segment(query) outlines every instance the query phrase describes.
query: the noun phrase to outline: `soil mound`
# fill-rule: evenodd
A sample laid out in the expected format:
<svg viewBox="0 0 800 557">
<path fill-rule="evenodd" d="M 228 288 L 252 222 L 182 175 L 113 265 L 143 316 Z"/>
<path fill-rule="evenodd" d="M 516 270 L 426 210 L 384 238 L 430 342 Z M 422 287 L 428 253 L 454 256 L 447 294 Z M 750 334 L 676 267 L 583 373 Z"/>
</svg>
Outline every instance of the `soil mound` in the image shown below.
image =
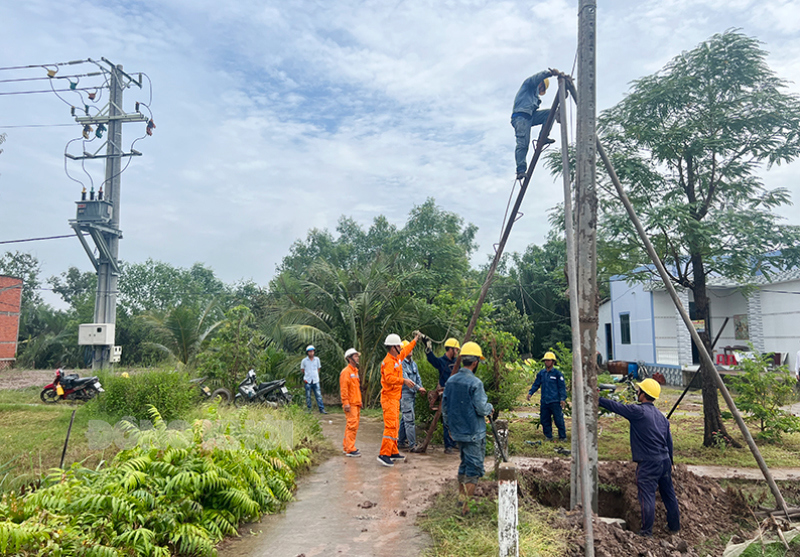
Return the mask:
<svg viewBox="0 0 800 557">
<path fill-rule="evenodd" d="M 677 465 L 673 470 L 673 481 L 681 512 L 681 532 L 676 535 L 669 534 L 666 524 L 666 515 L 660 495 L 656 495 L 656 514 L 653 538 L 644 538 L 637 535 L 641 525 L 641 517 L 635 480 L 636 464 L 631 462 L 601 462 L 599 469 L 599 516 L 624 519 L 629 530 L 624 530 L 618 525 L 595 521 L 595 545 L 597 557 L 638 556 L 690 556 L 697 555 L 691 547 L 702 542 L 710 544 L 709 549 L 720 543 L 718 533 L 740 533 L 740 527 L 734 518 L 747 512 L 733 495 L 722 489 L 715 480 L 698 476 L 692 473 L 683 465 Z M 548 506 L 569 508 L 570 461 L 555 459 L 541 466 L 522 469 L 520 476 L 520 485 L 524 496 L 529 496 Z M 582 529 L 582 512 L 573 512 L 563 514 L 568 527 L 577 530 Z M 583 535 L 576 532 L 576 539 Z"/>
</svg>

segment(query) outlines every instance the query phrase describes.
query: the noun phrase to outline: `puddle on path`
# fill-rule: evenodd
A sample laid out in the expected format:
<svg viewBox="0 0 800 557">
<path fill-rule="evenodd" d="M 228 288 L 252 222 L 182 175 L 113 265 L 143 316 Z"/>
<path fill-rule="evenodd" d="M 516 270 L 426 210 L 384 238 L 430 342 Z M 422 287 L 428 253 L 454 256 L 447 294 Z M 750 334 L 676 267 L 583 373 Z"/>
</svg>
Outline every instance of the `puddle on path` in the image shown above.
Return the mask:
<svg viewBox="0 0 800 557">
<path fill-rule="evenodd" d="M 455 478 L 459 461 L 458 455 L 444 455 L 441 447 L 430 447 L 425 455 L 404 453 L 408 458 L 389 469 L 377 463 L 383 424 L 378 419 L 362 418 L 356 444 L 363 455 L 360 459 L 335 455 L 301 480 L 294 499 L 283 514 L 266 516 L 261 522 L 245 525 L 242 538 L 223 543 L 219 551 L 219 557 L 296 557 L 302 554 L 306 557 L 346 555 L 356 557 L 415 557 L 430 544 L 430 538 L 415 526 L 416 515 L 426 507 L 430 492 L 435 492 L 446 479 Z M 321 421 L 324 434 L 340 450 L 344 429 L 344 415 L 333 414 Z M 249 531 L 262 533 L 250 536 Z M 367 500 L 375 506 L 364 505 Z"/>
</svg>

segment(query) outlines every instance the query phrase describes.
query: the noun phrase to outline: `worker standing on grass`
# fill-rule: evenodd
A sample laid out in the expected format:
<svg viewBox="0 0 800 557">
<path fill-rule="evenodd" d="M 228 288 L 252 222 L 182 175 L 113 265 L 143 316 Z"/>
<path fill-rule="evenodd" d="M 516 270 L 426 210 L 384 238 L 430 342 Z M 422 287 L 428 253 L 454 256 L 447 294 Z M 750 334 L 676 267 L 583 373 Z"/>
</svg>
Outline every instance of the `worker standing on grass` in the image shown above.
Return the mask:
<svg viewBox="0 0 800 557">
<path fill-rule="evenodd" d="M 533 75 L 525 80 L 516 95 L 511 116 L 511 125 L 515 128 L 516 146 L 515 154 L 517 179 L 523 181 L 526 175 L 528 147 L 531 141 L 531 130 L 533 126 L 542 125 L 548 120 L 550 109 L 539 109 L 541 101 L 540 96 L 545 94 L 549 85 L 549 77 L 564 75 L 557 70 L 552 68 Z M 555 143 L 553 139 L 547 137 L 546 144 Z M 558 113 L 555 114 L 558 122 Z"/>
<path fill-rule="evenodd" d="M 419 372 L 418 367 L 411 357 L 411 352 L 402 361 L 403 375 L 404 379 L 410 379 L 414 384 L 413 388 L 405 384 L 402 387 L 400 406 L 401 416 L 398 439 L 398 448 L 411 449 L 412 453 L 416 450 L 415 399 L 417 392 L 425 396 L 426 391 L 422 385 L 422 381 Z M 401 347 L 405 348 L 409 343 L 404 340 Z"/>
<path fill-rule="evenodd" d="M 412 352 L 420 335 L 419 333 L 404 348 L 398 334 L 389 334 L 386 338 L 384 343 L 387 348 L 387 354 L 381 365 L 381 404 L 383 412 L 384 427 L 383 436 L 378 462 L 383 465 L 389 467 L 393 466 L 395 460 L 405 460 L 403 456 L 399 454 L 397 445 L 399 428 L 399 420 L 401 389 L 404 384 L 410 388 L 415 385 L 412 381 L 403 377 L 402 361 Z"/>
<path fill-rule="evenodd" d="M 426 338 L 426 355 L 428 362 L 439 372 L 439 380 L 437 390 L 437 399 L 441 397 L 448 379 L 451 375 L 459 353 L 460 348 L 460 344 L 456 338 L 448 338 L 445 342 L 445 351 L 444 355 L 440 357 L 436 357 L 433 353 L 430 339 Z M 454 453 L 455 443 L 451 437 L 447 425 L 443 423 L 443 432 L 444 450 L 445 454 L 450 454 Z"/>
<path fill-rule="evenodd" d="M 458 470 L 459 495 L 463 500 L 461 515 L 466 515 L 468 511 L 468 504 L 474 493 L 478 479 L 484 474 L 484 463 L 486 439 L 486 428 L 485 417 L 493 413 L 493 407 L 488 401 L 482 381 L 475 375 L 480 360 L 484 359 L 480 346 L 473 342 L 466 342 L 461 350 L 462 368 L 446 382 L 442 402 L 443 420 L 448 426 L 453 439 L 459 442 L 461 461 Z"/>
<path fill-rule="evenodd" d="M 311 394 L 313 391 L 319 410 L 321 414 L 327 414 L 323 403 L 321 391 L 319 370 L 321 369 L 321 363 L 319 359 L 315 357 L 315 346 L 309 345 L 306 349 L 307 357 L 302 360 L 300 365 L 301 369 L 304 373 L 304 383 L 306 398 L 307 411 L 311 412 L 312 407 Z"/>
<path fill-rule="evenodd" d="M 668 529 L 673 533 L 680 531 L 680 512 L 671 477 L 671 471 L 673 463 L 673 446 L 669 421 L 653 404 L 660 395 L 661 387 L 657 381 L 648 378 L 637 384 L 639 404 L 624 405 L 618 402 L 599 397 L 599 406 L 626 418 L 630 423 L 630 442 L 633 461 L 638 463 L 636 478 L 639 502 L 641 507 L 642 523 L 640 536 L 652 536 L 655 513 L 655 496 L 657 488 L 666 509 Z"/>
<path fill-rule="evenodd" d="M 340 372 L 340 394 L 343 408 L 346 418 L 346 424 L 343 448 L 345 455 L 349 457 L 360 457 L 362 453 L 354 446 L 360 420 L 360 410 L 362 406 L 359 372 L 359 363 L 360 353 L 353 348 L 349 348 L 344 354 L 348 365 Z"/>
<path fill-rule="evenodd" d="M 566 385 L 564 377 L 560 370 L 554 367 L 556 357 L 553 352 L 546 352 L 543 358 L 545 368 L 539 371 L 533 384 L 527 396 L 528 401 L 541 386 L 540 421 L 544 435 L 548 440 L 553 441 L 552 422 L 554 420 L 557 428 L 559 441 L 566 441 L 566 430 L 564 422 L 563 410 L 566 405 Z"/>
</svg>

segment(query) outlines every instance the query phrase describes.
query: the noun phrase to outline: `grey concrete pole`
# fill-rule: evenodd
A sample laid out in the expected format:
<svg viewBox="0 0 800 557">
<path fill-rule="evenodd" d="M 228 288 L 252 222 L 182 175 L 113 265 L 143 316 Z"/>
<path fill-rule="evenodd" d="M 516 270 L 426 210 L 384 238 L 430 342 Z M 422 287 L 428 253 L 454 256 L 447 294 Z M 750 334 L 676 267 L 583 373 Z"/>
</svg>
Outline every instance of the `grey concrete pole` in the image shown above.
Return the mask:
<svg viewBox="0 0 800 557">
<path fill-rule="evenodd" d="M 595 51 L 596 33 L 595 29 L 596 5 L 595 0 L 579 0 L 578 76 L 576 154 L 576 193 L 575 197 L 576 215 L 576 240 L 577 282 L 580 342 L 584 384 L 583 393 L 589 485 L 593 487 L 591 508 L 595 513 L 598 509 L 598 477 L 596 367 L 596 336 L 598 317 L 598 305 L 596 239 L 597 213 L 595 132 L 596 124 L 596 72 Z M 574 504 L 579 498 L 573 490 L 571 500 Z"/>
<path fill-rule="evenodd" d="M 592 494 L 598 489 L 590 480 L 587 446 L 585 403 L 583 395 L 585 391 L 582 364 L 582 350 L 581 346 L 577 286 L 576 255 L 574 233 L 574 222 L 572 208 L 572 195 L 570 181 L 565 80 L 559 76 L 559 100 L 562 156 L 567 263 L 567 270 L 569 285 L 570 316 L 572 333 L 573 359 L 572 389 L 574 406 L 573 411 L 572 429 L 573 447 L 578 449 L 573 452 L 573 464 L 571 490 L 580 494 L 574 498 L 582 502 L 584 516 L 585 556 L 594 557 L 593 531 Z M 577 474 L 575 468 L 577 462 Z"/>
<path fill-rule="evenodd" d="M 119 230 L 120 218 L 120 186 L 122 121 L 113 117 L 121 115 L 123 92 L 119 71 L 123 66 L 111 67 L 109 86 L 110 92 L 107 139 L 107 154 L 104 185 L 105 199 L 112 203 L 112 215 L 109 226 L 115 230 Z M 118 286 L 118 277 L 110 261 L 101 255 L 97 273 L 98 277 L 94 316 L 94 322 L 115 324 L 116 316 L 116 294 Z M 94 346 L 92 370 L 102 369 L 109 363 L 112 346 Z M 119 249 L 119 237 L 115 234 L 103 232 L 103 236 L 109 248 L 110 253 L 116 263 Z"/>
</svg>

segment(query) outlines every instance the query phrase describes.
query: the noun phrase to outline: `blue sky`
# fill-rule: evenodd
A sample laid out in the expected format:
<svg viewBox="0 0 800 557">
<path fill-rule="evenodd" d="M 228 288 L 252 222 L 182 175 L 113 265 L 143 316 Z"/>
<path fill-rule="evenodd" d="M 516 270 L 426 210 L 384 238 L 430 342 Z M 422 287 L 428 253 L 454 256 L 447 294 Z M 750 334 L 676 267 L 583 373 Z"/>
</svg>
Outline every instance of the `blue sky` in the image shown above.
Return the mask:
<svg viewBox="0 0 800 557">
<path fill-rule="evenodd" d="M 571 71 L 577 42 L 577 2 L 449 1 L 228 1 L 110 2 L 63 0 L 31 0 L 0 3 L 0 67 L 105 57 L 133 72 L 144 71 L 152 80 L 155 135 L 136 144 L 145 156 L 135 159 L 122 177 L 122 259 L 138 262 L 150 257 L 183 266 L 204 261 L 226 282 L 248 277 L 265 285 L 293 241 L 313 227 L 332 228 L 344 213 L 367 225 L 380 213 L 400 226 L 413 206 L 429 197 L 479 226 L 477 264 L 491 256 L 513 179 L 513 133 L 509 121 L 511 103 L 519 85 L 527 76 L 548 66 Z M 737 26 L 765 43 L 771 67 L 800 93 L 800 4 L 789 1 L 662 0 L 635 2 L 598 2 L 598 109 L 610 107 L 621 99 L 630 81 L 658 70 L 672 57 L 718 32 Z M 67 234 L 81 187 L 64 175 L 64 146 L 81 133 L 77 126 L 0 129 L 8 135 L 0 161 L 0 240 Z M 546 211 L 560 201 L 561 183 L 543 171 L 537 173 L 508 247 L 514 251 L 543 240 L 548 228 Z M 72 123 L 68 107 L 52 95 L 0 96 L 0 126 Z M 47 277 L 74 265 L 87 270 L 91 267 L 76 238 L 10 246 L 36 254 Z M 767 187 L 789 187 L 796 202 L 800 196 L 800 162 L 766 172 Z M 123 134 L 126 145 L 143 132 L 143 124 L 128 124 Z M 130 90 L 125 93 L 127 111 L 146 95 Z M 791 224 L 800 224 L 796 206 L 782 210 Z M 101 166 L 93 166 L 94 180 L 102 181 Z M 552 103 L 553 87 L 543 102 Z"/>
</svg>

